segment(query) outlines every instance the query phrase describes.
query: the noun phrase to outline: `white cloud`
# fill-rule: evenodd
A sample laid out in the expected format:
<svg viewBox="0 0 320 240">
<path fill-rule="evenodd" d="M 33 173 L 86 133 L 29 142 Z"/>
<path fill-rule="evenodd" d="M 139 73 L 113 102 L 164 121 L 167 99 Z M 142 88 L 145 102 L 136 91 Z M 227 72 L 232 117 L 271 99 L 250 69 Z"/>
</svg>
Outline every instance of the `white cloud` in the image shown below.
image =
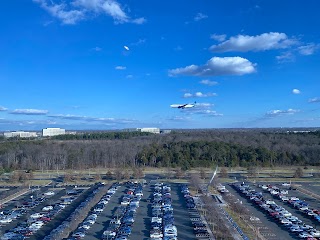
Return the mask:
<svg viewBox="0 0 320 240">
<path fill-rule="evenodd" d="M 194 107 L 192 108 L 183 109 L 182 112 L 187 114 L 194 115 L 192 114 L 200 115 L 204 115 L 210 117 L 215 117 L 222 116 L 224 115 L 213 110 L 212 111 L 212 107 L 215 105 L 211 103 L 196 103 Z"/>
<path fill-rule="evenodd" d="M 124 66 L 116 66 L 115 69 L 118 70 L 126 70 L 126 67 Z"/>
<path fill-rule="evenodd" d="M 211 81 L 209 80 L 206 79 L 202 80 L 198 83 L 209 86 L 214 86 L 218 84 L 219 83 L 215 81 Z"/>
<path fill-rule="evenodd" d="M 97 52 L 103 51 L 102 50 L 102 48 L 98 47 L 96 47 L 91 50 L 93 50 Z"/>
<path fill-rule="evenodd" d="M 182 51 L 184 49 L 179 45 L 173 49 L 176 51 Z"/>
<path fill-rule="evenodd" d="M 147 20 L 145 18 L 141 17 L 142 18 L 137 18 L 132 20 L 132 23 L 139 24 L 139 25 L 145 23 Z"/>
<path fill-rule="evenodd" d="M 290 115 L 300 112 L 300 110 L 295 109 L 291 109 L 291 108 L 287 110 L 273 110 L 266 113 L 266 116 L 271 117 L 279 116 L 284 115 Z"/>
<path fill-rule="evenodd" d="M 210 97 L 217 96 L 217 94 L 215 93 L 207 93 L 205 94 L 201 92 L 197 92 L 193 94 L 191 93 L 185 93 L 183 97 L 186 98 L 199 98 Z"/>
<path fill-rule="evenodd" d="M 121 119 L 111 118 L 93 117 L 84 116 L 65 114 L 67 115 L 61 114 L 57 114 L 59 115 L 52 115 L 47 117 L 58 119 L 69 120 L 77 121 L 92 122 L 112 123 L 119 123 L 123 124 L 128 123 L 132 123 L 137 122 L 136 120 L 132 119 Z"/>
<path fill-rule="evenodd" d="M 142 38 L 137 41 L 130 44 L 131 45 L 136 46 L 140 45 L 145 44 L 147 40 L 144 38 Z"/>
<path fill-rule="evenodd" d="M 194 16 L 194 21 L 198 21 L 208 18 L 208 16 L 202 13 L 197 13 L 195 17 Z"/>
<path fill-rule="evenodd" d="M 280 64 L 281 63 L 291 62 L 295 61 L 295 56 L 291 53 L 293 52 L 288 52 L 290 51 L 286 52 L 285 52 L 280 55 L 276 56 L 276 58 Z"/>
<path fill-rule="evenodd" d="M 312 98 L 307 101 L 310 103 L 316 103 L 320 102 L 320 97 L 314 97 L 316 98 Z"/>
<path fill-rule="evenodd" d="M 67 5 L 63 3 L 59 4 L 55 4 L 53 1 L 49 2 L 46 0 L 33 0 L 34 2 L 39 3 L 41 7 L 51 14 L 52 16 L 57 18 L 62 21 L 63 24 L 68 24 L 70 25 L 75 24 L 81 20 L 85 19 L 85 14 L 83 10 L 81 10 L 71 9 L 67 10 Z"/>
<path fill-rule="evenodd" d="M 293 89 L 292 92 L 294 94 L 300 94 L 302 92 L 298 89 Z"/>
<path fill-rule="evenodd" d="M 225 41 L 226 37 L 227 37 L 226 34 L 219 34 L 221 35 L 217 34 L 211 34 L 210 38 L 212 39 L 220 42 Z"/>
<path fill-rule="evenodd" d="M 124 10 L 120 3 L 115 0 L 74 0 L 67 4 L 63 1 L 60 4 L 56 3 L 52 0 L 33 0 L 34 2 L 39 3 L 41 7 L 51 14 L 52 16 L 57 18 L 65 24 L 75 24 L 80 21 L 92 16 L 96 16 L 100 14 L 104 14 L 112 17 L 115 23 L 125 23 L 129 22 L 137 24 L 141 24 L 147 21 L 145 18 L 140 18 L 134 19 L 130 18 Z"/>
<path fill-rule="evenodd" d="M 298 47 L 298 52 L 302 55 L 313 55 L 320 47 L 320 45 L 318 44 L 311 43 L 309 44 Z"/>
<path fill-rule="evenodd" d="M 0 111 L 6 111 L 8 109 L 2 106 L 0 106 Z"/>
<path fill-rule="evenodd" d="M 238 57 L 212 57 L 205 65 L 199 66 L 195 65 L 191 65 L 186 67 L 169 70 L 169 76 L 185 75 L 188 76 L 210 76 L 233 75 L 243 75 L 253 73 L 255 72 L 255 65 L 248 60 L 244 58 Z"/>
<path fill-rule="evenodd" d="M 192 120 L 190 117 L 186 116 L 175 116 L 170 118 L 169 118 L 166 120 L 171 121 L 184 122 L 188 122 Z"/>
<path fill-rule="evenodd" d="M 127 75 L 126 78 L 131 79 L 133 78 L 133 75 Z"/>
<path fill-rule="evenodd" d="M 236 51 L 240 52 L 257 51 L 264 51 L 274 49 L 284 49 L 289 47 L 298 43 L 297 40 L 288 38 L 288 37 L 285 33 L 272 32 L 268 33 L 264 33 L 260 35 L 253 36 L 245 35 L 239 35 L 231 37 L 227 40 L 217 45 L 210 46 L 210 50 L 214 52 L 225 52 Z"/>
<path fill-rule="evenodd" d="M 49 112 L 48 110 L 34 109 L 16 109 L 9 113 L 13 114 L 30 115 L 45 115 Z"/>
</svg>

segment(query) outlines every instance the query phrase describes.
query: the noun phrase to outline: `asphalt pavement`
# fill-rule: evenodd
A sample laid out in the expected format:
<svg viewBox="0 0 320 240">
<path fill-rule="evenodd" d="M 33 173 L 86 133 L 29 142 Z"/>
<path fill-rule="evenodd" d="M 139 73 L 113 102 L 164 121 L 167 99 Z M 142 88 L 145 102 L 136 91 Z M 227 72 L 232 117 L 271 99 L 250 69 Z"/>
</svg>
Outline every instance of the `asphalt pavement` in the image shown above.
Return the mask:
<svg viewBox="0 0 320 240">
<path fill-rule="evenodd" d="M 259 206 L 253 204 L 250 200 L 246 198 L 241 195 L 231 187 L 227 185 L 226 184 L 226 188 L 240 200 L 245 207 L 249 210 L 252 215 L 259 218 L 262 224 L 272 231 L 272 233 L 277 236 L 272 236 L 272 238 L 276 237 L 276 239 L 280 240 L 284 240 L 297 239 L 288 232 L 286 228 L 282 227 L 276 223 L 274 219 L 262 211 L 259 207 Z M 265 237 L 268 239 L 267 235 Z M 266 196 L 265 193 L 264 196 Z"/>
<path fill-rule="evenodd" d="M 87 240 L 93 240 L 102 239 L 103 232 L 105 231 L 109 224 L 109 222 L 112 218 L 115 211 L 118 206 L 120 206 L 120 201 L 123 195 L 126 188 L 122 185 L 111 198 L 109 202 L 107 204 L 104 210 L 101 214 L 99 214 L 96 221 L 89 230 L 88 230 L 84 239 Z"/>
</svg>

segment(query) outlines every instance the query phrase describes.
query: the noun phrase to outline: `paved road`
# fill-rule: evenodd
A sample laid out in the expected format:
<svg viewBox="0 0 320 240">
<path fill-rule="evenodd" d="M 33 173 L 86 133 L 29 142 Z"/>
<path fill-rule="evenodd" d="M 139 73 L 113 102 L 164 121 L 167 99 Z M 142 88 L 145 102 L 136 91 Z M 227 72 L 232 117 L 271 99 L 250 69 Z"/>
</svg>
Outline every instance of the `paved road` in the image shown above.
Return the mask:
<svg viewBox="0 0 320 240">
<path fill-rule="evenodd" d="M 101 214 L 99 214 L 95 224 L 89 229 L 86 235 L 85 240 L 93 240 L 102 239 L 102 235 L 104 231 L 108 226 L 109 222 L 112 218 L 113 214 L 118 206 L 120 206 L 120 201 L 123 195 L 126 188 L 123 186 L 121 186 L 112 197 Z"/>
<path fill-rule="evenodd" d="M 179 185 L 180 184 L 172 183 L 171 186 L 172 206 L 174 210 L 175 225 L 176 225 L 178 232 L 178 239 L 196 239 L 193 229 L 192 223 L 189 216 L 188 210 L 186 206 L 185 200 L 180 190 Z"/>
<path fill-rule="evenodd" d="M 253 204 L 250 200 L 246 198 L 241 195 L 231 187 L 227 185 L 226 188 L 240 200 L 247 208 L 252 214 L 254 216 L 259 218 L 262 223 L 270 229 L 271 229 L 274 234 L 276 235 L 276 239 L 281 240 L 298 239 L 293 236 L 284 228 L 279 225 L 270 217 L 265 213 L 257 206 Z"/>
<path fill-rule="evenodd" d="M 153 192 L 149 184 L 143 188 L 143 196 L 141 200 L 140 201 L 139 207 L 136 214 L 135 218 L 135 222 L 132 229 L 132 233 L 130 237 L 130 240 L 148 240 L 149 238 L 150 233 L 151 217 L 151 204 L 147 202 L 147 198 L 151 197 Z"/>
</svg>

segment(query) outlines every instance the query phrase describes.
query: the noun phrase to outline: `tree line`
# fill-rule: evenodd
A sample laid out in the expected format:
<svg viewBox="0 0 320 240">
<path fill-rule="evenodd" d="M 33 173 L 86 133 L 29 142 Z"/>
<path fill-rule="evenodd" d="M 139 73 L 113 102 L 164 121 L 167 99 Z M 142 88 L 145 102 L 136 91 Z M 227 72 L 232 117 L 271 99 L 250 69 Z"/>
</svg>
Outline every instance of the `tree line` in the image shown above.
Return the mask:
<svg viewBox="0 0 320 240">
<path fill-rule="evenodd" d="M 76 137 L 77 135 L 58 136 L 54 139 L 34 140 L 6 140 L 0 142 L 0 172 L 6 172 L 17 169 L 46 170 L 86 169 L 99 167 L 106 168 L 133 168 L 142 166 L 159 167 L 180 167 L 185 170 L 194 167 L 210 167 L 216 165 L 230 167 L 301 165 L 319 165 L 320 147 L 320 132 L 299 134 L 290 134 L 264 130 L 199 130 L 197 131 L 176 131 L 170 134 L 159 135 L 135 132 L 124 132 L 86 133 L 75 139 L 66 139 L 71 136 Z"/>
<path fill-rule="evenodd" d="M 128 139 L 133 137 L 150 136 L 151 134 L 152 133 L 135 131 L 130 132 L 126 132 L 120 131 L 122 132 L 92 132 L 73 134 L 68 134 L 55 136 L 51 137 L 51 139 L 62 140 L 96 140 L 107 139 L 111 140 L 116 139 Z"/>
</svg>

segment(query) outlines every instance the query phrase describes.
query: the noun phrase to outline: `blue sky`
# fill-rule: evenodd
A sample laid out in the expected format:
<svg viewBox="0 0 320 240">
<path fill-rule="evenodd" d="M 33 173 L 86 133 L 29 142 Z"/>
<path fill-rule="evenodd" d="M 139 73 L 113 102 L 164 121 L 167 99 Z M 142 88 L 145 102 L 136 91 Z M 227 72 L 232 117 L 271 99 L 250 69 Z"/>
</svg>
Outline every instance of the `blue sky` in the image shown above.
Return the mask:
<svg viewBox="0 0 320 240">
<path fill-rule="evenodd" d="M 296 1 L 256 0 L 189 0 L 183 1 L 115 0 L 11 0 L 0 2 L 1 37 L 0 42 L 0 81 L 1 85 L 0 112 L 0 130 L 38 130 L 44 127 L 63 127 L 67 129 L 115 129 L 133 127 L 186 128 L 280 127 L 317 127 L 320 123 L 320 59 L 319 4 L 317 0 Z M 182 109 L 169 108 L 171 104 L 193 103 L 197 102 L 194 108 Z"/>
</svg>

